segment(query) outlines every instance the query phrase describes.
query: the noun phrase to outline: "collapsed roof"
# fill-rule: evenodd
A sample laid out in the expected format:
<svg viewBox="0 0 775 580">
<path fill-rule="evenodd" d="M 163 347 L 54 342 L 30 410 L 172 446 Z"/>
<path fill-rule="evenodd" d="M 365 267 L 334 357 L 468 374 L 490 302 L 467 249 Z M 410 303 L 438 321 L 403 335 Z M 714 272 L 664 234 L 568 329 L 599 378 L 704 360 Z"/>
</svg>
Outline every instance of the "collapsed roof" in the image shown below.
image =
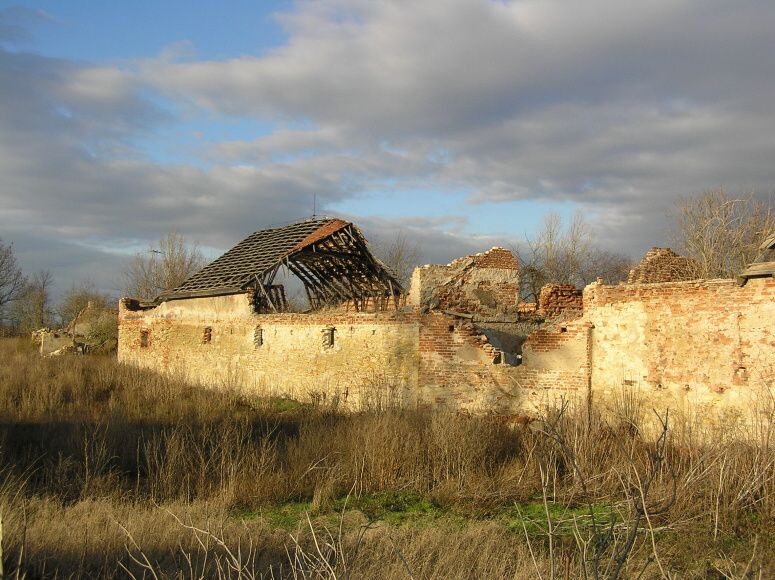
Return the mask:
<svg viewBox="0 0 775 580">
<path fill-rule="evenodd" d="M 325 218 L 301 221 L 282 227 L 257 231 L 185 281 L 182 285 L 158 297 L 156 301 L 235 294 L 254 289 L 257 309 L 268 311 L 284 311 L 287 307 L 283 286 L 273 286 L 274 278 L 283 265 L 303 283 L 311 307 L 315 309 L 325 306 L 351 301 L 356 307 L 392 298 L 396 300 L 403 292 L 401 285 L 382 263 L 371 254 L 362 233 L 354 224 L 338 219 Z"/>
<path fill-rule="evenodd" d="M 737 278 L 740 285 L 744 285 L 748 279 L 758 277 L 775 276 L 775 234 L 771 234 L 761 245 L 757 257 Z"/>
</svg>

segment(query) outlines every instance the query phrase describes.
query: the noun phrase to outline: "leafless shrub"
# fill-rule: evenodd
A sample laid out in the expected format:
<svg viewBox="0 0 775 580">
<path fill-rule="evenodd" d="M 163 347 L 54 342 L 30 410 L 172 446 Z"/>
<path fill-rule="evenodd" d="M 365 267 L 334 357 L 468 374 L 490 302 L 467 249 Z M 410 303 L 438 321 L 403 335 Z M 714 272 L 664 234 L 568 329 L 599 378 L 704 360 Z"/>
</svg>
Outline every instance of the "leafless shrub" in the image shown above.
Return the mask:
<svg viewBox="0 0 775 580">
<path fill-rule="evenodd" d="M 638 385 L 631 385 L 623 384 L 620 388 L 616 390 L 612 398 L 612 409 L 614 417 L 620 421 L 620 431 L 631 436 L 636 435 L 640 432 L 640 423 L 644 410 L 645 402 L 645 398 Z"/>
<path fill-rule="evenodd" d="M 580 213 L 575 214 L 567 228 L 559 214 L 552 212 L 545 215 L 543 227 L 532 239 L 527 239 L 525 248 L 518 252 L 520 259 L 520 279 L 523 297 L 529 302 L 537 302 L 542 287 L 549 283 L 572 284 L 582 287 L 599 277 L 609 284 L 625 280 L 632 265 L 631 259 L 627 256 L 602 249 L 597 244 L 591 228 Z"/>
<path fill-rule="evenodd" d="M 390 240 L 382 243 L 378 243 L 375 248 L 375 254 L 389 269 L 407 291 L 413 269 L 419 264 L 421 256 L 421 248 L 417 243 L 411 241 L 404 231 L 400 231 Z"/>
<path fill-rule="evenodd" d="M 772 199 L 760 201 L 752 192 L 734 197 L 723 189 L 707 190 L 698 196 L 684 198 L 677 203 L 673 214 L 674 224 L 671 236 L 679 252 L 699 262 L 699 276 L 703 278 L 731 278 L 738 274 L 755 259 L 759 248 L 766 237 L 775 231 L 775 212 Z"/>
<path fill-rule="evenodd" d="M 190 245 L 180 233 L 170 232 L 158 240 L 157 247 L 150 246 L 145 252 L 136 254 L 124 273 L 124 284 L 123 291 L 126 296 L 143 299 L 152 299 L 163 292 L 177 287 L 207 263 L 197 244 Z"/>
<path fill-rule="evenodd" d="M 28 279 L 21 291 L 11 305 L 9 312 L 10 316 L 19 332 L 28 333 L 34 330 L 51 326 L 53 321 L 53 311 L 51 305 L 51 288 L 53 284 L 53 277 L 49 271 L 41 270 Z"/>
<path fill-rule="evenodd" d="M 24 276 L 15 256 L 12 244 L 5 245 L 0 238 L 0 327 L 0 331 L 4 336 L 5 330 L 5 326 L 8 306 L 21 295 L 26 285 L 26 277 Z"/>
</svg>

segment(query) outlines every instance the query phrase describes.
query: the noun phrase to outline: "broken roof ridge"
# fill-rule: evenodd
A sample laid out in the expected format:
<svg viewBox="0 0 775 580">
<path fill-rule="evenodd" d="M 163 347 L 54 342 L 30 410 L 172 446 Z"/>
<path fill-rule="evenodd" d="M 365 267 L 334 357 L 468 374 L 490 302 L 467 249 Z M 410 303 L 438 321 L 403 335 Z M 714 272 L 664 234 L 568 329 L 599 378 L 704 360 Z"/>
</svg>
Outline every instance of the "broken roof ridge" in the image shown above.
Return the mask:
<svg viewBox="0 0 775 580">
<path fill-rule="evenodd" d="M 278 264 L 288 255 L 305 246 L 304 242 L 311 243 L 346 226 L 349 222 L 336 218 L 316 217 L 292 222 L 283 226 L 256 230 L 190 277 L 176 288 L 159 296 L 160 300 L 179 297 L 191 292 L 233 292 L 248 284 L 252 279 L 263 274 Z M 327 229 L 324 236 L 315 237 L 315 234 L 332 224 L 337 227 Z"/>
<path fill-rule="evenodd" d="M 495 251 L 502 251 L 509 252 L 513 257 L 515 253 L 511 250 L 502 246 L 492 246 L 491 248 L 485 251 L 479 252 L 458 257 L 446 264 L 441 264 L 429 263 L 418 266 L 418 268 L 425 269 L 436 267 L 442 268 L 452 267 L 460 264 L 467 260 L 472 260 L 476 258 L 480 258 L 486 256 Z"/>
<path fill-rule="evenodd" d="M 261 291 L 271 308 L 275 309 L 268 292 L 276 291 L 283 292 L 282 285 L 276 288 L 272 286 L 276 274 L 283 265 L 303 283 L 311 304 L 317 307 L 332 301 L 353 300 L 391 296 L 396 297 L 404 292 L 400 283 L 381 261 L 371 254 L 365 238 L 359 228 L 351 222 L 340 218 L 316 216 L 279 227 L 267 228 L 255 231 L 175 288 L 158 296 L 154 302 L 158 303 L 167 300 L 235 294 L 252 289 Z"/>
<path fill-rule="evenodd" d="M 328 221 L 341 218 L 331 215 L 324 214 L 326 215 L 315 215 L 303 218 L 287 221 L 271 223 L 253 232 L 254 233 L 265 231 L 280 229 L 290 226 L 307 222 Z"/>
</svg>

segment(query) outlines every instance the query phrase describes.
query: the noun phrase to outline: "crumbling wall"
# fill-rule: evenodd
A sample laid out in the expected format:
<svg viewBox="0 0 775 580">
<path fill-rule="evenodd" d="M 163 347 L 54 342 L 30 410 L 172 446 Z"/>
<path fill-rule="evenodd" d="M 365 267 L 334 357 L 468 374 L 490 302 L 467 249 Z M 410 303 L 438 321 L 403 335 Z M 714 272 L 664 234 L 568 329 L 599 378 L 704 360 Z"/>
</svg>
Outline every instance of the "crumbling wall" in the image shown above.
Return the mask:
<svg viewBox="0 0 775 580">
<path fill-rule="evenodd" d="M 733 280 L 700 280 L 616 285 L 591 284 L 581 293 L 572 286 L 550 285 L 542 290 L 538 305 L 518 305 L 515 261 L 506 250 L 498 249 L 448 265 L 418 268 L 409 306 L 370 313 L 341 309 L 305 314 L 255 314 L 249 294 L 169 301 L 148 310 L 135 301 L 123 300 L 120 307 L 119 361 L 179 374 L 206 384 L 298 398 L 340 402 L 350 408 L 392 405 L 435 407 L 477 413 L 532 414 L 561 397 L 578 401 L 604 401 L 633 388 L 643 395 L 648 408 L 691 408 L 708 416 L 755 412 L 775 382 L 775 279 L 756 277 L 740 288 Z M 503 295 L 492 308 L 476 289 Z M 641 272 L 641 278 L 658 277 L 663 267 Z M 522 339 L 517 352 L 513 337 Z"/>
<path fill-rule="evenodd" d="M 420 370 L 418 384 L 418 402 L 421 406 L 438 407 L 468 412 L 535 415 L 540 409 L 562 397 L 573 399 L 586 398 L 588 382 L 586 360 L 586 326 L 573 322 L 557 328 L 545 326 L 541 335 L 531 334 L 525 346 L 521 365 L 510 364 L 508 357 L 491 343 L 479 327 L 471 322 L 440 312 L 434 312 L 420 317 Z"/>
<path fill-rule="evenodd" d="M 409 304 L 426 308 L 470 314 L 476 319 L 488 319 L 494 315 L 516 311 L 519 299 L 518 261 L 511 251 L 496 247 L 486 252 L 457 259 L 447 265 L 428 265 L 417 268 L 413 273 L 408 300 Z"/>
<path fill-rule="evenodd" d="M 720 411 L 744 415 L 768 398 L 775 376 L 775 279 L 753 279 L 742 289 L 732 280 L 701 280 L 686 282 L 607 286 L 595 282 L 584 290 L 585 319 L 592 325 L 590 349 L 592 391 L 595 397 L 621 393 L 622 389 L 636 389 L 645 396 L 650 407 L 684 408 L 690 403 L 697 412 Z"/>
<path fill-rule="evenodd" d="M 554 318 L 562 316 L 569 318 L 580 317 L 583 309 L 583 292 L 571 284 L 547 284 L 542 288 L 540 292 L 537 312 L 539 316 L 548 319 Z"/>
<path fill-rule="evenodd" d="M 407 302 L 423 312 L 429 311 L 434 314 L 446 313 L 453 316 L 452 323 L 459 320 L 461 328 L 469 326 L 474 334 L 500 353 L 499 357 L 505 362 L 514 365 L 525 335 L 525 330 L 518 320 L 519 292 L 518 261 L 511 251 L 496 247 L 486 252 L 457 259 L 447 265 L 428 265 L 415 269 Z M 447 373 L 457 376 L 452 369 L 447 369 Z M 423 327 L 432 328 L 430 323 Z M 451 384 L 448 379 L 444 384 Z"/>
<path fill-rule="evenodd" d="M 669 248 L 652 247 L 645 255 L 641 262 L 629 272 L 627 284 L 639 284 L 684 281 L 698 279 L 700 270 L 699 265 L 695 260 L 677 254 Z"/>
<path fill-rule="evenodd" d="M 48 356 L 56 354 L 62 354 L 66 352 L 75 352 L 77 348 L 77 344 L 73 339 L 71 335 L 61 330 L 52 330 L 45 328 L 32 332 L 32 341 L 37 344 L 39 348 L 39 353 L 43 356 Z"/>
<path fill-rule="evenodd" d="M 336 401 L 352 409 L 375 404 L 412 404 L 418 373 L 418 324 L 394 311 L 368 314 L 340 311 L 323 312 L 316 314 L 254 314 L 247 295 L 167 301 L 150 310 L 131 310 L 131 302 L 122 302 L 120 312 L 119 361 L 184 376 L 190 380 L 216 387 L 245 389 L 264 395 L 283 395 L 303 400 Z"/>
<path fill-rule="evenodd" d="M 590 333 L 590 324 L 582 318 L 571 320 L 563 320 L 551 321 L 543 324 L 528 336 L 522 348 L 522 364 L 509 372 L 520 387 L 528 391 L 528 399 L 532 401 L 533 413 L 541 410 L 548 402 L 555 402 L 560 398 L 579 402 L 586 401 L 589 393 L 589 364 L 588 349 Z"/>
<path fill-rule="evenodd" d="M 142 310 L 136 302 L 122 300 L 119 316 L 119 361 L 183 376 L 190 381 L 215 387 L 244 389 L 263 395 L 283 395 L 303 400 L 336 401 L 350 409 L 389 405 L 441 407 L 467 412 L 535 414 L 540 405 L 558 393 L 585 392 L 583 346 L 578 346 L 582 333 L 573 326 L 555 329 L 559 338 L 550 349 L 549 327 L 532 341 L 522 365 L 489 341 L 486 334 L 469 319 L 436 311 L 424 314 L 418 309 L 371 313 L 360 313 L 335 310 L 310 314 L 254 314 L 247 295 L 168 301 L 154 308 Z M 562 367 L 551 368 L 554 359 L 567 361 Z"/>
</svg>

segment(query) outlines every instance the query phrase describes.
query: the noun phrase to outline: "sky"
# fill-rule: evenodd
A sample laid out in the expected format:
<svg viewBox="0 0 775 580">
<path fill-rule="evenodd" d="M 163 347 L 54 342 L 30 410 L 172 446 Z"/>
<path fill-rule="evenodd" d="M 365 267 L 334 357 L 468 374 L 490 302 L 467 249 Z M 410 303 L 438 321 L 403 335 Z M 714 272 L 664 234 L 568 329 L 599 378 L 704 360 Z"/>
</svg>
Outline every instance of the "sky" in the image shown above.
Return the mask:
<svg viewBox="0 0 775 580">
<path fill-rule="evenodd" d="M 638 258 L 648 247 L 666 244 L 670 211 L 677 199 L 721 186 L 732 192 L 771 196 L 775 181 L 775 3 L 762 0 L 586 0 L 433 0 L 356 0 L 183 2 L 175 0 L 112 2 L 79 0 L 0 2 L 0 239 L 12 246 L 25 271 L 50 270 L 60 292 L 85 279 L 116 295 L 120 288 L 119 274 L 129 258 L 174 229 L 215 257 L 255 230 L 320 214 L 344 217 L 357 223 L 371 240 L 382 244 L 400 232 L 420 245 L 424 262 L 444 262 L 463 254 L 517 244 L 540 229 L 545 212 L 582 213 L 602 247 Z"/>
</svg>

